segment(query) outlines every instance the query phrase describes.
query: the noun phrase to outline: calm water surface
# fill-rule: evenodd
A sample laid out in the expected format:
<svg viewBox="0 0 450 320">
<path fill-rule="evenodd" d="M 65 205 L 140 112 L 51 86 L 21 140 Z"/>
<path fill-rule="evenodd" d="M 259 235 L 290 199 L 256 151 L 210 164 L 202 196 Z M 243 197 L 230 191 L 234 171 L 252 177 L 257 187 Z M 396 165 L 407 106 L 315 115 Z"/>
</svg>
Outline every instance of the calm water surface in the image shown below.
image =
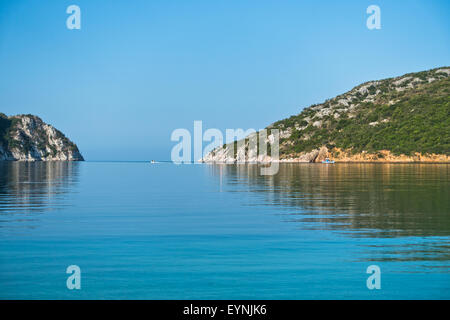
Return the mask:
<svg viewBox="0 0 450 320">
<path fill-rule="evenodd" d="M 256 165 L 174 165 L 170 163 L 149 164 L 136 162 L 34 163 L 0 162 L 0 299 L 307 299 L 423 299 L 427 298 L 450 299 L 450 198 L 449 165 L 425 164 L 284 164 L 276 176 L 261 176 Z M 82 273 L 82 290 L 66 289 L 66 267 L 73 264 L 80 266 Z M 381 290 L 368 290 L 366 286 L 366 268 L 373 263 L 381 267 Z"/>
</svg>

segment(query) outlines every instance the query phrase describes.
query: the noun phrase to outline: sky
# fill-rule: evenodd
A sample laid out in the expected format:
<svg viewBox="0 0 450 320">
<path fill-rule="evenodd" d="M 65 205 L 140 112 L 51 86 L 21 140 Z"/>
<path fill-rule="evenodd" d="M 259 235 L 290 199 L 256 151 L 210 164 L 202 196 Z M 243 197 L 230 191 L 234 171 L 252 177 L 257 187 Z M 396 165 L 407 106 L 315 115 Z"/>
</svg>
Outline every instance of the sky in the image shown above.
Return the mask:
<svg viewBox="0 0 450 320">
<path fill-rule="evenodd" d="M 225 132 L 225 128 L 260 129 L 274 122 L 300 112 L 303 108 L 343 93 L 362 82 L 401 75 L 406 73 L 450 65 L 450 1 L 415 0 L 379 1 L 335 1 L 225 0 L 191 1 L 59 0 L 0 0 L 0 112 L 10 115 L 32 113 L 60 130 L 76 143 L 86 160 L 169 160 L 172 147 L 177 144 L 169 139 L 174 129 L 185 128 L 193 132 L 193 120 L 202 120 L 204 129 L 217 128 Z M 379 5 L 381 12 L 381 29 L 368 30 L 366 8 L 371 5 Z M 81 29 L 68 29 L 66 7 L 77 4 L 81 11 Z"/>
</svg>

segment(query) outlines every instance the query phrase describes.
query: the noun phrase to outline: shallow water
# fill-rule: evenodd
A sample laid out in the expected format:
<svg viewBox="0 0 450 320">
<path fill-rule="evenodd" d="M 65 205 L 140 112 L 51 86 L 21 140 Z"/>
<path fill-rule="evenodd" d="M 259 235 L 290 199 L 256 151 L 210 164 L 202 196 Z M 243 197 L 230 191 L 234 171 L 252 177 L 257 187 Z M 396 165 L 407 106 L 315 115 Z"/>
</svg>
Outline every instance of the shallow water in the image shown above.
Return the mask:
<svg viewBox="0 0 450 320">
<path fill-rule="evenodd" d="M 282 164 L 276 176 L 260 176 L 257 165 L 176 165 L 169 163 L 152 164 L 140 162 L 28 163 L 0 162 L 0 298 L 31 299 L 358 299 L 426 299 L 450 299 L 450 199 L 449 164 Z M 80 266 L 82 274 L 82 290 L 68 290 L 66 286 L 66 267 L 74 264 Z M 381 290 L 368 290 L 366 268 L 374 264 L 381 268 Z"/>
</svg>

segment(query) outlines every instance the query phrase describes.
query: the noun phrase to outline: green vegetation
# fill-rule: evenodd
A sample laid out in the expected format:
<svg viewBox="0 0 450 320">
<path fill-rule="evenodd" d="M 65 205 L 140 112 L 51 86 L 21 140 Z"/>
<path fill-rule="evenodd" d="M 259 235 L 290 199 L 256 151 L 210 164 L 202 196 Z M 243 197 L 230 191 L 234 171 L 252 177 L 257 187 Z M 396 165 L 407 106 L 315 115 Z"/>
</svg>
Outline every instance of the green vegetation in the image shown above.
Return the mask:
<svg viewBox="0 0 450 320">
<path fill-rule="evenodd" d="M 327 101 L 320 106 L 311 106 L 299 114 L 273 124 L 271 128 L 278 128 L 282 130 L 290 130 L 291 134 L 288 138 L 280 139 L 280 153 L 286 155 L 309 151 L 325 145 L 329 148 L 336 147 L 344 149 L 350 149 L 355 153 L 366 151 L 372 153 L 382 150 L 389 150 L 395 154 L 403 154 L 410 155 L 416 152 L 425 153 L 450 154 L 450 79 L 446 73 L 440 73 L 431 70 L 407 75 L 411 77 L 399 83 L 395 83 L 395 79 L 388 79 L 380 81 L 376 85 L 369 85 L 363 93 L 355 91 L 364 85 L 359 86 L 348 93 Z M 352 108 L 338 103 L 338 99 L 346 99 L 355 106 Z M 332 112 L 319 114 L 323 109 L 332 108 Z M 427 80 L 434 77 L 432 83 Z M 318 120 L 320 124 L 313 125 Z M 338 108 L 344 111 L 337 112 Z"/>
<path fill-rule="evenodd" d="M 0 113 L 0 145 L 4 146 L 6 148 L 16 148 L 20 147 L 20 145 L 17 140 L 13 139 L 12 137 L 12 133 L 15 129 L 19 120 L 15 118 L 8 118 L 4 113 Z"/>
</svg>

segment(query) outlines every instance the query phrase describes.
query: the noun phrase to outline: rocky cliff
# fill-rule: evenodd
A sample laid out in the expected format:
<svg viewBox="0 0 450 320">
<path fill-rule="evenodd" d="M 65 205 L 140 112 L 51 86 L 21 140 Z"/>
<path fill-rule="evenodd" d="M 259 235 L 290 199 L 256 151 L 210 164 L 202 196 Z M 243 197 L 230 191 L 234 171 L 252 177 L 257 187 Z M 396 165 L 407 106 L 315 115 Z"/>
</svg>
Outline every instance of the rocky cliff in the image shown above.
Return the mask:
<svg viewBox="0 0 450 320">
<path fill-rule="evenodd" d="M 46 161 L 82 161 L 84 160 L 76 145 L 72 142 L 62 133 L 50 125 L 43 122 L 39 117 L 32 115 L 18 115 L 9 117 L 0 112 L 0 160 L 10 160 L 33 161 L 39 160 Z"/>
<path fill-rule="evenodd" d="M 270 133 L 272 129 L 278 129 L 280 137 L 280 151 L 279 162 L 318 162 L 328 158 L 338 161 L 353 162 L 375 161 L 404 162 L 421 161 L 436 162 L 450 162 L 450 67 L 442 67 L 431 70 L 407 74 L 399 77 L 367 82 L 362 84 L 343 94 L 319 104 L 310 106 L 298 114 L 276 122 L 266 128 L 269 133 L 268 140 L 272 137 Z M 275 161 L 270 157 L 257 156 L 255 150 L 249 150 L 249 135 L 239 150 L 237 142 L 218 147 L 201 159 L 206 162 L 235 162 L 239 153 L 245 153 L 245 160 L 265 162 Z"/>
</svg>

